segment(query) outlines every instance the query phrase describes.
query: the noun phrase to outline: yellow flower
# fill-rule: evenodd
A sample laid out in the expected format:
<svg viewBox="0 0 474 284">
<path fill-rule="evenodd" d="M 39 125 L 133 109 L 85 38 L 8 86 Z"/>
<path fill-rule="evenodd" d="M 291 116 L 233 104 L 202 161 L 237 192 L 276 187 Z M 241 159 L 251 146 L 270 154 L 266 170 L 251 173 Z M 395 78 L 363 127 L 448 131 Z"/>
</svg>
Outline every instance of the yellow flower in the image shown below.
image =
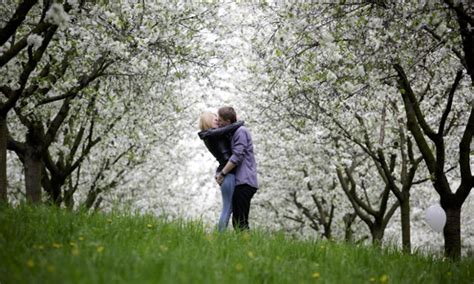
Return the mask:
<svg viewBox="0 0 474 284">
<path fill-rule="evenodd" d="M 84 241 L 85 238 L 82 236 L 80 236 L 78 237 L 79 241 Z"/>
<path fill-rule="evenodd" d="M 105 248 L 102 246 L 98 246 L 97 248 L 97 252 L 100 253 L 102 253 L 103 252 Z"/>
<path fill-rule="evenodd" d="M 383 283 L 387 283 L 389 279 L 387 275 L 385 274 L 383 274 L 380 278 L 380 282 Z"/>
<path fill-rule="evenodd" d="M 371 277 L 370 280 L 370 282 L 375 282 L 376 281 L 375 277 Z"/>
<path fill-rule="evenodd" d="M 52 247 L 57 249 L 62 248 L 62 244 L 57 243 L 53 243 L 52 246 Z"/>
<path fill-rule="evenodd" d="M 147 228 L 151 229 L 153 226 L 152 224 L 147 224 Z"/>
<path fill-rule="evenodd" d="M 28 259 L 28 262 L 27 260 L 26 265 L 30 268 L 34 267 L 35 265 L 34 261 L 32 259 Z"/>
<path fill-rule="evenodd" d="M 236 271 L 240 272 L 241 271 L 243 270 L 243 265 L 239 263 L 237 263 L 235 267 Z"/>
<path fill-rule="evenodd" d="M 312 278 L 319 279 L 320 277 L 320 273 L 319 272 L 315 272 L 312 274 Z"/>
<path fill-rule="evenodd" d="M 34 245 L 33 248 L 39 250 L 43 250 L 44 248 L 44 246 L 42 245 Z"/>
<path fill-rule="evenodd" d="M 250 234 L 246 232 L 242 234 L 242 238 L 245 240 L 249 240 L 250 238 Z"/>
<path fill-rule="evenodd" d="M 71 241 L 70 243 L 69 241 L 69 245 L 72 247 L 77 247 L 77 244 L 76 243 Z"/>
<path fill-rule="evenodd" d="M 107 219 L 108 224 L 109 223 L 112 223 L 112 219 Z"/>
<path fill-rule="evenodd" d="M 48 272 L 54 272 L 55 271 L 55 267 L 52 265 L 48 265 L 47 268 Z"/>
<path fill-rule="evenodd" d="M 253 252 L 251 251 L 250 251 L 247 253 L 248 257 L 253 258 L 255 257 Z"/>
<path fill-rule="evenodd" d="M 72 255 L 77 256 L 79 255 L 79 251 L 76 247 L 72 249 L 71 252 Z"/>
</svg>

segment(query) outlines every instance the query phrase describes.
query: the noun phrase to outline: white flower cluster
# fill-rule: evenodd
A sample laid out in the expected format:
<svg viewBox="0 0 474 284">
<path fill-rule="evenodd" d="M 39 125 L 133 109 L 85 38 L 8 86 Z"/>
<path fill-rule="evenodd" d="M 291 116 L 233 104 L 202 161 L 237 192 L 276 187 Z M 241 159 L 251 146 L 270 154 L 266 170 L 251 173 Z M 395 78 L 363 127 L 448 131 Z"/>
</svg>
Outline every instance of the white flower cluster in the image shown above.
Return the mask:
<svg viewBox="0 0 474 284">
<path fill-rule="evenodd" d="M 55 3 L 51 5 L 51 6 L 47 13 L 45 18 L 46 22 L 60 26 L 65 26 L 69 21 L 69 15 L 65 12 L 63 7 L 61 4 Z"/>
<path fill-rule="evenodd" d="M 67 0 L 67 2 L 73 9 L 77 9 L 79 6 L 79 4 L 77 0 Z"/>
<path fill-rule="evenodd" d="M 43 41 L 43 37 L 39 36 L 41 35 L 36 34 L 32 33 L 34 34 L 29 35 L 27 39 L 27 44 L 28 46 L 32 46 L 33 51 L 36 51 L 41 45 Z"/>
</svg>

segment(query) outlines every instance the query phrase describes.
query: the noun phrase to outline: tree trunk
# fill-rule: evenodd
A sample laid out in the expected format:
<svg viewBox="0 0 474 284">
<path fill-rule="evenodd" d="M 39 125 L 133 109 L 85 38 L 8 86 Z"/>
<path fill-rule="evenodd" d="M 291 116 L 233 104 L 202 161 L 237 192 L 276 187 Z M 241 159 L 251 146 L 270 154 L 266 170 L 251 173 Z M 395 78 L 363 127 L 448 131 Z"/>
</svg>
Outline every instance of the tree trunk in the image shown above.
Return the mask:
<svg viewBox="0 0 474 284">
<path fill-rule="evenodd" d="M 444 235 L 445 245 L 445 256 L 451 259 L 457 260 L 460 259 L 461 253 L 461 237 L 460 230 L 461 208 L 458 206 L 448 206 L 442 206 L 446 213 L 446 224 L 443 231 Z"/>
<path fill-rule="evenodd" d="M 382 243 L 383 238 L 384 234 L 384 229 L 382 226 L 378 225 L 374 225 L 371 229 L 372 240 L 372 244 L 376 246 L 380 246 Z"/>
<path fill-rule="evenodd" d="M 87 195 L 86 201 L 83 203 L 83 207 L 87 209 L 88 211 L 93 206 L 95 201 L 96 201 L 98 194 L 96 190 L 90 190 Z"/>
<path fill-rule="evenodd" d="M 62 202 L 61 189 L 64 184 L 64 180 L 62 178 L 60 179 L 56 178 L 53 176 L 52 175 L 51 182 L 51 191 L 50 193 L 51 203 L 57 206 L 60 206 Z"/>
<path fill-rule="evenodd" d="M 400 202 L 401 218 L 402 240 L 403 251 L 407 253 L 411 253 L 411 238 L 410 217 L 410 207 L 409 198 L 404 198 L 404 200 Z"/>
<path fill-rule="evenodd" d="M 357 215 L 355 213 L 351 214 L 352 213 L 348 213 L 344 215 L 343 219 L 345 227 L 345 241 L 349 243 L 351 243 L 354 241 L 353 238 L 353 234 L 352 225 Z"/>
<path fill-rule="evenodd" d="M 26 197 L 28 202 L 37 203 L 41 202 L 41 181 L 42 165 L 42 161 L 40 157 L 35 150 L 28 147 L 26 153 L 24 162 L 25 174 Z"/>
<path fill-rule="evenodd" d="M 6 114 L 4 115 L 0 115 L 0 202 L 7 202 L 7 145 L 7 125 Z"/>
<path fill-rule="evenodd" d="M 74 191 L 70 190 L 64 190 L 64 194 L 63 201 L 67 209 L 72 210 L 74 209 L 74 200 L 73 195 Z"/>
</svg>

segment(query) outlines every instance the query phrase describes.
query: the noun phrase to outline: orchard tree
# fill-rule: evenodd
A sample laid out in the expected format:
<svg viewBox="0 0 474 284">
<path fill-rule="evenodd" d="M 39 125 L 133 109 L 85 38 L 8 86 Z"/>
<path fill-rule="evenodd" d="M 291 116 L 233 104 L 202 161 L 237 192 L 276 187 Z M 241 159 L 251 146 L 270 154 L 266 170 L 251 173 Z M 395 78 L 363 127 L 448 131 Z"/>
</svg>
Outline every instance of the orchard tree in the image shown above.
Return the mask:
<svg viewBox="0 0 474 284">
<path fill-rule="evenodd" d="M 160 3 L 103 3 L 83 3 L 82 7 L 76 4 L 71 15 L 57 2 L 45 13 L 54 19 L 61 18 L 61 27 L 47 52 L 49 58 L 40 63 L 45 66 L 31 82 L 32 93 L 22 99 L 15 109 L 19 121 L 12 121 L 10 143 L 11 149 L 15 150 L 25 165 L 25 179 L 28 199 L 39 201 L 41 182 L 53 203 L 60 204 L 64 201 L 70 204 L 80 179 L 86 171 L 81 165 L 94 147 L 109 148 L 113 142 L 118 153 L 101 152 L 111 154 L 97 173 L 100 177 L 125 156 L 130 156 L 123 166 L 130 167 L 134 154 L 143 157 L 151 146 L 163 132 L 149 132 L 151 123 L 160 120 L 169 121 L 161 111 L 181 112 L 182 108 L 172 93 L 177 83 L 190 73 L 206 68 L 207 51 L 200 47 L 198 32 L 204 28 L 208 17 L 212 18 L 213 5 L 195 6 Z M 93 181 L 87 203 L 89 207 L 101 191 Z M 17 69 L 7 64 L 5 72 L 12 78 Z M 19 142 L 22 136 L 22 127 L 27 127 L 26 142 Z M 121 123 L 123 132 L 119 134 L 111 130 Z M 123 136 L 128 139 L 110 139 L 112 134 Z M 128 171 L 118 168 L 119 176 L 123 176 Z M 65 182 L 69 182 L 69 190 L 62 192 Z M 22 60 L 23 54 L 18 53 L 16 60 Z M 34 166 L 30 166 L 31 156 L 34 157 Z M 117 182 L 108 184 L 108 188 L 113 187 Z M 76 180 L 71 175 L 77 170 Z M 70 20 L 75 25 L 67 25 Z"/>
<path fill-rule="evenodd" d="M 21 1 L 19 5 L 15 9 L 12 17 L 4 20 L 4 24 L 1 30 L 0 46 L 2 53 L 0 57 L 0 66 L 3 79 L 0 86 L 0 90 L 3 94 L 3 98 L 0 104 L 0 200 L 7 201 L 6 159 L 7 139 L 8 130 L 7 127 L 7 117 L 10 111 L 13 109 L 20 98 L 31 96 L 35 92 L 37 88 L 34 84 L 27 87 L 30 77 L 37 67 L 57 30 L 64 19 L 62 17 L 67 11 L 71 10 L 72 6 L 66 5 L 55 18 L 50 8 L 52 3 L 47 2 L 37 9 L 36 13 L 37 19 L 37 23 L 32 27 L 25 24 L 28 15 L 32 9 L 39 1 Z M 2 5 L 2 15 L 10 15 L 13 8 Z M 43 77 L 49 75 L 47 64 L 41 73 Z M 6 69 L 15 69 L 15 75 L 11 74 Z M 25 60 L 17 60 L 21 55 Z M 20 39 L 16 40 L 17 35 Z"/>
<path fill-rule="evenodd" d="M 460 166 L 460 175 L 448 170 L 455 167 L 456 155 L 463 161 L 469 161 L 470 143 L 472 139 L 471 124 L 472 101 L 468 99 L 472 93 L 468 85 L 460 80 L 458 88 L 453 88 L 456 84 L 449 83 L 446 78 L 452 78 L 459 68 L 464 68 L 469 72 L 469 55 L 473 49 L 468 47 L 472 42 L 471 15 L 472 7 L 462 1 L 441 3 L 390 3 L 383 1 L 369 1 L 355 4 L 324 4 L 296 3 L 276 4 L 267 8 L 272 12 L 260 24 L 259 33 L 264 36 L 266 31 L 271 33 L 265 40 L 265 47 L 261 46 L 255 51 L 269 63 L 260 70 L 257 65 L 251 67 L 258 73 L 266 72 L 267 91 L 273 96 L 263 98 L 269 105 L 295 115 L 286 117 L 298 121 L 317 120 L 318 116 L 325 115 L 335 118 L 348 128 L 351 121 L 367 122 L 371 116 L 371 125 L 366 127 L 371 143 L 375 143 L 371 152 L 385 181 L 394 188 L 395 177 L 391 173 L 389 158 L 393 149 L 386 153 L 375 129 L 381 124 L 384 129 L 399 129 L 399 121 L 411 121 L 407 113 L 386 121 L 383 114 L 389 110 L 388 106 L 394 104 L 396 109 L 403 109 L 404 100 L 399 99 L 396 80 L 404 78 L 399 71 L 395 72 L 393 66 L 404 66 L 413 74 L 409 81 L 414 84 L 413 88 L 421 93 L 417 101 L 423 101 L 426 122 L 436 121 L 443 112 L 443 104 L 450 110 L 452 101 L 453 118 L 446 126 L 449 131 L 444 131 L 446 151 L 455 155 L 446 155 L 446 167 L 437 167 L 437 173 L 454 179 L 458 178 L 462 180 L 456 205 L 460 209 L 472 186 L 470 170 Z M 455 233 L 445 234 L 447 256 L 457 258 L 460 254 L 459 214 L 448 213 L 448 223 L 453 224 Z M 395 131 L 385 131 L 385 145 L 394 145 L 396 141 L 399 146 L 408 148 L 408 144 L 400 145 Z M 416 169 L 419 158 L 408 160 L 405 151 L 405 162 L 394 164 L 407 174 L 407 166 Z M 363 127 L 355 136 L 363 147 L 367 148 Z M 447 99 L 451 90 L 457 90 L 458 100 Z M 457 137 L 464 137 L 456 154 Z M 414 137 L 419 149 L 413 153 L 421 152 L 419 139 Z M 278 85 L 286 91 L 275 92 Z M 447 210 L 446 201 L 441 204 Z M 400 88 L 406 93 L 408 88 Z M 422 154 L 425 161 L 426 154 Z"/>
</svg>

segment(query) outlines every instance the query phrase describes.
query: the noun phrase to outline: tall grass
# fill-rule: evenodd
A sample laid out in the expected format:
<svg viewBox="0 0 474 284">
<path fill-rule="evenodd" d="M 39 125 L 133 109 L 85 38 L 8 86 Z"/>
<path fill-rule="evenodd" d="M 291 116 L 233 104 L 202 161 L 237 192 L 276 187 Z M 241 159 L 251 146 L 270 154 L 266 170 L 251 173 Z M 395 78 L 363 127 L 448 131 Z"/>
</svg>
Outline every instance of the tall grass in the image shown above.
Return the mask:
<svg viewBox="0 0 474 284">
<path fill-rule="evenodd" d="M 289 239 L 282 234 L 253 231 L 246 233 L 227 232 L 223 234 L 207 232 L 202 224 L 194 222 L 167 222 L 149 215 L 140 216 L 129 213 L 89 214 L 81 212 L 70 212 L 55 208 L 21 206 L 17 208 L 0 207 L 0 283 L 241 283 L 457 283 L 474 283 L 474 267 L 472 258 L 455 263 L 418 255 L 405 255 L 397 251 L 322 241 L 313 242 Z"/>
</svg>

